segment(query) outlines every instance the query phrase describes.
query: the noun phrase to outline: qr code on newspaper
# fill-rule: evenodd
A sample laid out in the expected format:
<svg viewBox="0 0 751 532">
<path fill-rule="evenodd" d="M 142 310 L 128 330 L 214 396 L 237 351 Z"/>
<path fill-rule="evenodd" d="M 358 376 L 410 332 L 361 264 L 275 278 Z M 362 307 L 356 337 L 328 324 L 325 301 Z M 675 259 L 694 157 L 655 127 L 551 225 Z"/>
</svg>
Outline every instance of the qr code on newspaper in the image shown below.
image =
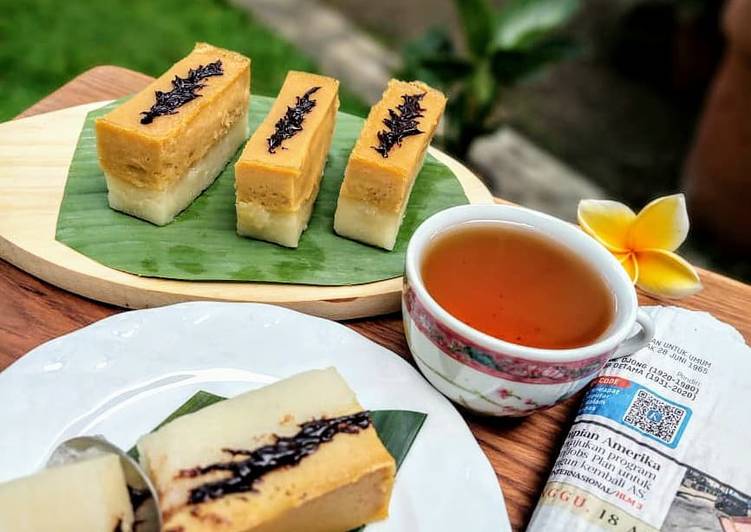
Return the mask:
<svg viewBox="0 0 751 532">
<path fill-rule="evenodd" d="M 668 444 L 672 442 L 686 414 L 686 409 L 676 406 L 641 388 L 634 397 L 623 419 L 624 423 L 629 425 Z"/>
</svg>

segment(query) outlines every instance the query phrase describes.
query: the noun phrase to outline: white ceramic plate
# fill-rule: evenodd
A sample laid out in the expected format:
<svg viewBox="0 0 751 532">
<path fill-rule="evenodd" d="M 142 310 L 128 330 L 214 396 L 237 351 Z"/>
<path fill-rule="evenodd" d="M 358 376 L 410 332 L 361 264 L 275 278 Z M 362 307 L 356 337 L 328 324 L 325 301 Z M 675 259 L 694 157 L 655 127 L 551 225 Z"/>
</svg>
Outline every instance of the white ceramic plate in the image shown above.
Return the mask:
<svg viewBox="0 0 751 532">
<path fill-rule="evenodd" d="M 335 366 L 356 392 L 361 403 L 370 409 L 409 409 L 429 414 L 426 421 L 398 474 L 389 520 L 368 527 L 367 531 L 510 531 L 502 494 L 495 473 L 459 413 L 402 358 L 339 324 L 277 307 L 256 304 L 188 303 L 173 306 L 119 314 L 36 348 L 0 374 L 0 482 L 35 471 L 43 465 L 52 449 L 62 440 L 78 435 L 101 434 L 125 450 L 199 389 L 229 397 L 308 369 Z"/>
</svg>

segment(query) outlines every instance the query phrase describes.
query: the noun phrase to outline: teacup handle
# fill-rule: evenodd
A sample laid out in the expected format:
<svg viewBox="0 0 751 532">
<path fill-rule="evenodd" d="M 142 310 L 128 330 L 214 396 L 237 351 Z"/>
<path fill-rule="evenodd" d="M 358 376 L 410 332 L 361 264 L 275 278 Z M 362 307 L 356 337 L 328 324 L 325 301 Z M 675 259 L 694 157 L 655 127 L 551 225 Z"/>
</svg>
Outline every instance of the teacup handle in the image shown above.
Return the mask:
<svg viewBox="0 0 751 532">
<path fill-rule="evenodd" d="M 640 330 L 635 334 L 627 339 L 618 347 L 610 358 L 611 360 L 627 356 L 636 352 L 649 344 L 653 337 L 655 332 L 655 327 L 652 318 L 644 311 L 640 309 L 637 312 L 636 323 L 640 326 Z"/>
</svg>

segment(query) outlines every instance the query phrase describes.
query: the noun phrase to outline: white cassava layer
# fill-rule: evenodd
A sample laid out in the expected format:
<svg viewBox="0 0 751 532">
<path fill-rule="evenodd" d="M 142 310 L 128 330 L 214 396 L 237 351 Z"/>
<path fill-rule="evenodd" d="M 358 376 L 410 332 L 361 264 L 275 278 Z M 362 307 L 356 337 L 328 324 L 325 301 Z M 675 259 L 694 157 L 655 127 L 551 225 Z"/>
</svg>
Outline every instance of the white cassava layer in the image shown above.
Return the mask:
<svg viewBox="0 0 751 532">
<path fill-rule="evenodd" d="M 378 209 L 371 204 L 365 201 L 344 197 L 340 193 L 335 214 L 334 227 L 335 232 L 341 236 L 355 240 L 391 251 L 394 247 L 395 243 L 416 179 L 417 174 L 422 167 L 427 152 L 427 148 L 423 153 L 421 161 L 416 172 L 412 177 L 400 211 L 396 212 Z"/>
<path fill-rule="evenodd" d="M 403 206 L 401 213 L 376 209 L 369 203 L 340 196 L 335 216 L 334 227 L 336 233 L 344 237 L 389 250 L 393 249 L 405 210 Z"/>
<path fill-rule="evenodd" d="M 317 193 L 313 193 L 310 198 L 295 211 L 289 212 L 270 210 L 257 203 L 236 201 L 237 225 L 237 231 L 239 235 L 275 243 L 287 247 L 296 248 L 302 233 L 307 227 L 317 195 Z"/>
<path fill-rule="evenodd" d="M 241 119 L 198 161 L 188 169 L 186 174 L 162 191 L 138 187 L 105 173 L 108 189 L 108 199 L 110 207 L 160 226 L 168 224 L 182 211 L 186 208 L 207 188 L 211 185 L 249 134 L 247 120 Z"/>
</svg>

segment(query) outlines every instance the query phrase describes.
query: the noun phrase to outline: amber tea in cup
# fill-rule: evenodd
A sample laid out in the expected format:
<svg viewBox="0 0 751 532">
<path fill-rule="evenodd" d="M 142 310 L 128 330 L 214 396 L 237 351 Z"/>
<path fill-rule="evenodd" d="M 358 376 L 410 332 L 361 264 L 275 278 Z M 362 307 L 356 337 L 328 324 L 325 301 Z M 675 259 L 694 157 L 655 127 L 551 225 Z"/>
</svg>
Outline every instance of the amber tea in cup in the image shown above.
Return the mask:
<svg viewBox="0 0 751 532">
<path fill-rule="evenodd" d="M 450 314 L 475 329 L 499 339 L 524 346 L 549 349 L 569 349 L 589 345 L 601 338 L 615 319 L 615 297 L 599 272 L 583 258 L 568 248 L 536 230 L 522 224 L 507 222 L 467 222 L 438 235 L 426 250 L 421 267 L 421 273 L 425 287 L 434 300 Z"/>
</svg>

